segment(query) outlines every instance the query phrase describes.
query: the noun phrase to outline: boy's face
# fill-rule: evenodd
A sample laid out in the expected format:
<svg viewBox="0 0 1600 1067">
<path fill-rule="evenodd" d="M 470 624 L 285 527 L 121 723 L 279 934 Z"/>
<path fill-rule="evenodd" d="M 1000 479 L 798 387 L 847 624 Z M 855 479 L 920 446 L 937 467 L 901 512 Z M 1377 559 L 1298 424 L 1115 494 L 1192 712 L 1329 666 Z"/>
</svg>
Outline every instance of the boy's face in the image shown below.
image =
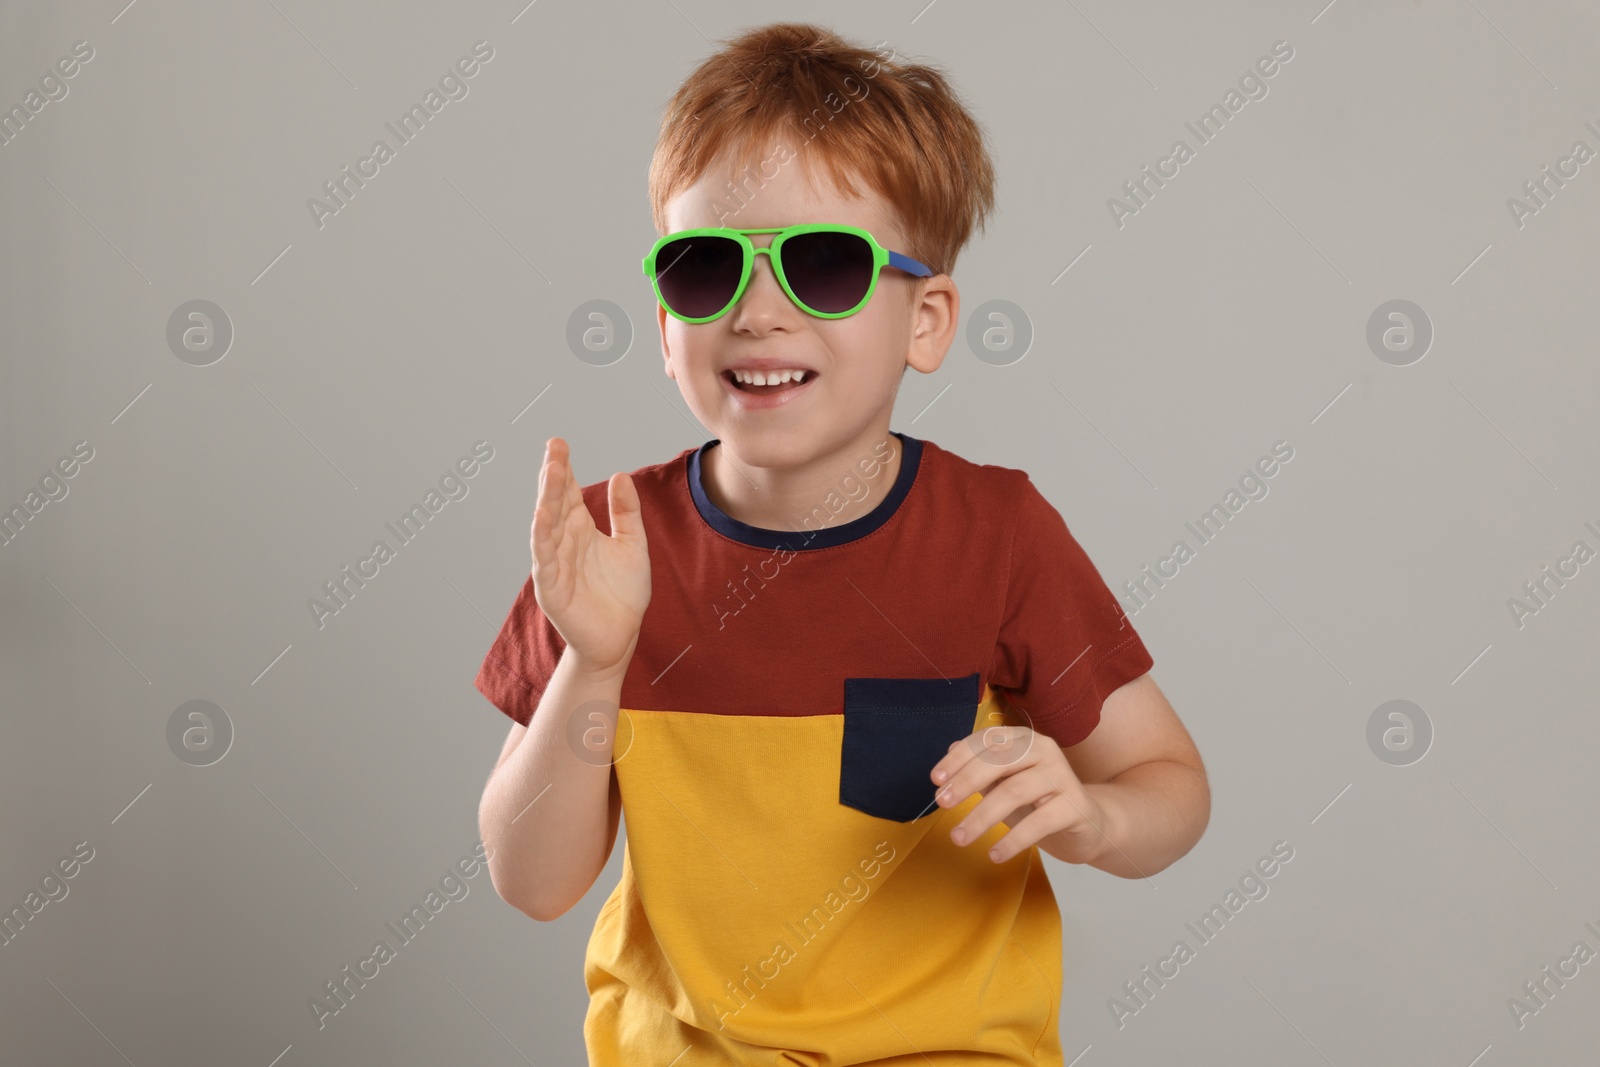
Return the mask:
<svg viewBox="0 0 1600 1067">
<path fill-rule="evenodd" d="M 885 265 L 869 303 L 853 315 L 837 319 L 813 317 L 790 300 L 773 273 L 769 256 L 757 255 L 748 285 L 737 303 L 717 320 L 687 324 L 657 305 L 667 375 L 677 382 L 685 400 L 699 421 L 745 463 L 759 467 L 795 467 L 884 438 L 903 371 L 909 365 L 929 374 L 938 367 L 955 334 L 959 297 L 948 276 L 921 279 Z M 700 227 L 761 228 L 813 223 L 838 223 L 865 228 L 887 249 L 912 255 L 883 200 L 868 191 L 865 200 L 841 197 L 824 173 L 817 174 L 815 190 L 805 181 L 801 160 L 792 156 L 771 180 L 747 175 L 743 207 L 726 185 L 741 176 L 719 165 L 666 203 L 667 233 Z M 753 359 L 808 369 L 805 381 L 769 398 L 742 392 L 729 369 Z M 757 248 L 769 246 L 775 234 L 756 234 L 749 237 Z"/>
</svg>

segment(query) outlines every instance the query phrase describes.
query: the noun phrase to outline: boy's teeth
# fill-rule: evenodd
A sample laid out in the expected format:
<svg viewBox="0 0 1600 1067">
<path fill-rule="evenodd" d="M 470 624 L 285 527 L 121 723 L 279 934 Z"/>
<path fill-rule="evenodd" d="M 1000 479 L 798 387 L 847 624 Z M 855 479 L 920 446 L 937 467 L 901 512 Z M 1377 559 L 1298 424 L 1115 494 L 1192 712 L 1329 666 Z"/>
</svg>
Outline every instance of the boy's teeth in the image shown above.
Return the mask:
<svg viewBox="0 0 1600 1067">
<path fill-rule="evenodd" d="M 802 382 L 807 372 L 798 370 L 784 369 L 785 370 L 765 372 L 737 370 L 733 372 L 735 379 L 741 383 L 760 386 L 771 386 L 793 381 L 798 384 Z"/>
</svg>

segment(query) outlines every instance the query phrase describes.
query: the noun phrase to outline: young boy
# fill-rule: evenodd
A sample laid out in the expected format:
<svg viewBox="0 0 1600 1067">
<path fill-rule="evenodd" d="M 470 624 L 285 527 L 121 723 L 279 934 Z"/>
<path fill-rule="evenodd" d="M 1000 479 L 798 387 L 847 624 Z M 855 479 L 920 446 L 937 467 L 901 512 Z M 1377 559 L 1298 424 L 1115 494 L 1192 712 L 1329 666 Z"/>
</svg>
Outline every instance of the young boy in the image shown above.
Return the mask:
<svg viewBox="0 0 1600 1067">
<path fill-rule="evenodd" d="M 579 488 L 564 439 L 548 439 L 530 537 L 533 565 L 475 683 L 514 723 L 482 798 L 479 820 L 497 893 L 534 919 L 554 921 L 585 895 L 608 860 L 622 811 L 628 816 L 621 877 L 597 916 L 583 966 L 590 1002 L 583 1029 L 591 1065 L 1062 1065 L 1060 916 L 1039 851 L 1131 879 L 1157 873 L 1192 848 L 1208 820 L 1209 796 L 1200 756 L 1149 673 L 1152 657 L 1062 519 L 1021 470 L 976 463 L 888 426 L 903 370 L 936 371 L 959 328 L 953 260 L 992 205 L 993 172 L 978 128 L 938 71 L 856 48 L 817 26 L 783 24 L 739 36 L 692 74 L 667 106 L 649 182 L 659 240 L 643 263 L 656 291 L 665 370 L 713 439 L 664 461 Z"/>
</svg>

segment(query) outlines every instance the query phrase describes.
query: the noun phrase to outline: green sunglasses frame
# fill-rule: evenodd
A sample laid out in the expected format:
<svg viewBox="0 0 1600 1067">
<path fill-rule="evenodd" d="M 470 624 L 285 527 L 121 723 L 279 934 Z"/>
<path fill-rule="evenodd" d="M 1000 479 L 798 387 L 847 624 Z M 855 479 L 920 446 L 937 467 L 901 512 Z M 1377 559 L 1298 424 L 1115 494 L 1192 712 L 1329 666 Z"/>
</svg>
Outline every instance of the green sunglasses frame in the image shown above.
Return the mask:
<svg viewBox="0 0 1600 1067">
<path fill-rule="evenodd" d="M 836 319 L 853 315 L 869 303 L 875 292 L 883 266 L 891 266 L 918 277 L 930 277 L 936 273 L 929 267 L 900 253 L 885 249 L 866 229 L 840 224 L 814 223 L 793 226 L 755 229 L 699 228 L 670 233 L 659 238 L 641 262 L 643 273 L 650 279 L 658 301 L 668 313 L 686 323 L 699 324 L 713 321 L 728 312 L 741 298 L 751 279 L 756 254 L 766 254 L 780 285 L 791 300 L 805 312 L 819 318 Z M 814 310 L 797 296 L 787 280 L 780 251 L 789 237 L 817 232 L 839 232 L 864 238 L 872 250 L 873 266 L 870 284 L 860 302 L 846 311 L 830 313 Z M 656 266 L 657 256 L 668 243 L 696 236 L 716 236 L 736 240 L 744 250 L 740 280 L 733 295 L 726 305 L 711 315 L 691 318 L 680 314 L 670 306 L 661 293 Z M 768 247 L 756 247 L 748 238 L 754 234 L 777 234 Z M 665 273 L 672 268 L 670 262 L 660 273 Z"/>
</svg>

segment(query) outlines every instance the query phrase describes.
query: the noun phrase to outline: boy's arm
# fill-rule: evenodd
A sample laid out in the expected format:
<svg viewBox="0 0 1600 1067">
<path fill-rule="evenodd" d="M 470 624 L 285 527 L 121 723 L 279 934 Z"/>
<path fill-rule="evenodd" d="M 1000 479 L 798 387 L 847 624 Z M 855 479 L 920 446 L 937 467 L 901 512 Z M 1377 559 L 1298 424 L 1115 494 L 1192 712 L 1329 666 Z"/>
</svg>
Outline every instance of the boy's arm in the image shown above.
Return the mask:
<svg viewBox="0 0 1600 1067">
<path fill-rule="evenodd" d="M 589 668 L 568 650 L 563 653 L 526 728 L 515 726 L 484 789 L 479 808 L 480 835 L 494 850 L 488 865 L 494 888 L 502 898 L 535 919 L 548 922 L 560 917 L 589 891 L 610 856 L 618 826 L 621 801 L 611 761 L 618 703 L 627 661 L 601 672 Z M 581 755 L 571 747 L 570 717 L 579 713 L 601 715 L 609 721 L 583 730 L 584 750 Z"/>
<path fill-rule="evenodd" d="M 963 847 L 1003 822 L 1010 830 L 989 849 L 993 862 L 1002 862 L 1035 845 L 1064 862 L 1087 864 L 1123 877 L 1146 877 L 1165 868 L 1192 848 L 1208 823 L 1210 800 L 1204 769 L 1191 739 L 1149 673 L 1153 660 L 1120 604 L 1056 510 L 1023 473 L 1011 478 L 1006 515 L 1014 527 L 1004 602 L 989 681 L 1019 713 L 1016 725 L 984 728 L 955 743 L 930 771 L 940 804 L 950 808 L 978 792 L 983 798 L 951 831 L 951 841 Z M 1075 680 L 1057 690 L 1052 687 L 1073 668 Z"/>
<path fill-rule="evenodd" d="M 641 501 L 630 474 L 615 474 L 606 482 L 582 489 L 573 473 L 566 441 L 556 436 L 548 439 L 530 536 L 532 568 L 474 683 L 488 700 L 526 729 L 510 732 L 478 805 L 481 837 L 494 849 L 488 863 L 493 886 L 502 898 L 537 920 L 557 919 L 588 892 L 609 858 L 622 808 L 612 760 L 620 697 L 651 595 L 651 572 Z"/>
<path fill-rule="evenodd" d="M 1192 739 L 1151 675 L 1147 673 L 1113 691 L 1104 701 L 1099 723 L 1085 740 L 1062 750 L 1073 773 L 1102 808 L 1102 850 L 1088 864 L 1121 877 L 1138 878 L 1157 873 L 1188 852 L 1201 836 L 1209 820 L 1210 794 L 1204 766 Z M 1039 847 L 1062 860 L 1060 834 L 1041 839 Z"/>
<path fill-rule="evenodd" d="M 608 807 L 608 829 L 605 855 L 608 861 L 613 849 L 619 825 L 621 809 L 621 801 L 619 785 L 613 768 L 610 780 Z M 495 774 L 517 748 L 528 733 L 527 729 L 519 723 L 513 722 L 490 776 L 491 780 Z"/>
</svg>

